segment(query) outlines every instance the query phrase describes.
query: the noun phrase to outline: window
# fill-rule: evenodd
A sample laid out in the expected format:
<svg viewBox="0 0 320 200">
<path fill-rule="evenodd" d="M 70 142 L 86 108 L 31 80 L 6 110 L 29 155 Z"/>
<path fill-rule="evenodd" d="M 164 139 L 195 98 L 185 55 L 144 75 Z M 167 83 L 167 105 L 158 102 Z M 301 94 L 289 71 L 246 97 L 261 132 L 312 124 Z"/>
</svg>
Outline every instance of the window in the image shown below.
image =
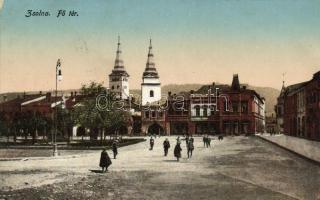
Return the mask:
<svg viewBox="0 0 320 200">
<path fill-rule="evenodd" d="M 205 106 L 203 108 L 203 116 L 207 117 L 208 113 L 207 112 L 208 109 L 207 108 L 209 107 Z"/>
<path fill-rule="evenodd" d="M 114 90 L 114 86 L 112 86 L 112 90 Z"/>
<path fill-rule="evenodd" d="M 200 115 L 200 106 L 198 104 L 196 107 L 195 105 L 196 115 L 198 118 Z"/>
<path fill-rule="evenodd" d="M 233 112 L 238 112 L 238 102 L 232 102 L 232 106 Z"/>
<path fill-rule="evenodd" d="M 146 111 L 145 114 L 145 118 L 149 118 L 149 111 Z"/>
<path fill-rule="evenodd" d="M 153 97 L 154 97 L 154 91 L 152 90 L 150 90 L 150 95 L 148 96 Z"/>
<path fill-rule="evenodd" d="M 163 113 L 162 112 L 158 112 L 159 117 L 162 118 L 163 117 Z"/>
<path fill-rule="evenodd" d="M 121 86 L 117 85 L 117 89 L 121 88 L 119 87 Z"/>
<path fill-rule="evenodd" d="M 246 101 L 242 102 L 241 103 L 241 112 L 246 113 L 248 112 L 248 102 Z"/>
<path fill-rule="evenodd" d="M 152 111 L 152 118 L 155 118 L 156 116 L 156 115 L 155 111 Z"/>
</svg>

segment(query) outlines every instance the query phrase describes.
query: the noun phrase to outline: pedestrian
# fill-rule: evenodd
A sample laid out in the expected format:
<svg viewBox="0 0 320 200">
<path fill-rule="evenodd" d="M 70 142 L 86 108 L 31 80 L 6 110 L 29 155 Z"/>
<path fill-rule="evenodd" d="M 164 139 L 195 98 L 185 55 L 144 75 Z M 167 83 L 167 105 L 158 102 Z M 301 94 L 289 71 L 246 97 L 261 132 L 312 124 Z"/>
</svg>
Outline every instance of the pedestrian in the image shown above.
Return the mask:
<svg viewBox="0 0 320 200">
<path fill-rule="evenodd" d="M 203 139 L 204 147 L 206 147 L 206 140 L 207 142 L 206 136 L 203 136 Z"/>
<path fill-rule="evenodd" d="M 154 142 L 154 140 L 152 136 L 150 139 L 150 150 L 153 150 Z"/>
<path fill-rule="evenodd" d="M 194 145 L 192 140 L 189 140 L 187 148 L 187 152 L 188 158 L 191 158 L 192 157 L 192 153 L 194 149 Z"/>
<path fill-rule="evenodd" d="M 208 136 L 207 141 L 208 146 L 206 147 L 211 147 L 211 138 L 209 137 Z"/>
<path fill-rule="evenodd" d="M 179 143 L 177 143 L 174 149 L 174 155 L 177 159 L 178 162 L 181 157 L 181 153 L 182 149 L 180 145 L 180 141 Z"/>
<path fill-rule="evenodd" d="M 194 142 L 194 139 L 191 135 L 189 140 L 193 142 Z"/>
<path fill-rule="evenodd" d="M 168 152 L 168 150 L 170 147 L 170 143 L 167 137 L 163 143 L 164 151 L 164 156 L 167 156 Z"/>
<path fill-rule="evenodd" d="M 99 165 L 102 169 L 102 173 L 106 172 L 107 170 L 108 172 L 108 167 L 112 164 L 111 160 L 106 150 L 107 149 L 103 149 L 102 153 L 101 151 L 100 163 Z"/>
<path fill-rule="evenodd" d="M 189 138 L 189 136 L 187 136 L 185 137 L 186 143 L 186 148 L 188 146 Z"/>
<path fill-rule="evenodd" d="M 178 136 L 176 140 L 178 144 L 179 142 L 180 144 L 180 136 Z"/>
<path fill-rule="evenodd" d="M 118 150 L 117 144 L 117 140 L 114 140 L 112 144 L 112 149 L 114 158 L 115 160 L 118 153 L 118 151 L 117 148 Z"/>
</svg>

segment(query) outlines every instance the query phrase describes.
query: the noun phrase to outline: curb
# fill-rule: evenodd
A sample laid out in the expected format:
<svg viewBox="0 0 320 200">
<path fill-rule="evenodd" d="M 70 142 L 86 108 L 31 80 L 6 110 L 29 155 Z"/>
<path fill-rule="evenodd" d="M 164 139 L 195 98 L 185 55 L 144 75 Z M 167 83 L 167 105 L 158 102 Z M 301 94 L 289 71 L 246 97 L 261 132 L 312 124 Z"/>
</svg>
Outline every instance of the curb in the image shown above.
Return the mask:
<svg viewBox="0 0 320 200">
<path fill-rule="evenodd" d="M 90 153 L 86 153 L 75 155 L 55 156 L 57 157 L 50 156 L 52 157 L 25 157 L 9 158 L 0 158 L 0 162 L 3 161 L 20 161 L 37 160 L 50 160 L 61 159 L 76 158 L 89 156 L 93 154 L 97 154 L 92 152 Z"/>
<path fill-rule="evenodd" d="M 262 137 L 258 135 L 256 135 L 256 137 L 262 140 L 270 143 L 279 147 L 296 155 L 303 159 L 308 161 L 318 166 L 320 166 L 320 162 L 316 160 L 310 158 L 304 155 L 294 151 L 288 148 L 277 143 Z"/>
<path fill-rule="evenodd" d="M 20 161 L 37 160 L 50 160 L 61 159 L 76 158 L 89 156 L 97 153 L 103 148 L 107 148 L 105 149 L 109 150 L 113 147 L 109 146 L 106 146 L 108 147 L 100 147 L 96 149 L 88 149 L 91 150 L 96 150 L 97 152 L 84 153 L 73 155 L 58 156 L 54 157 L 53 156 L 49 157 L 25 157 L 7 158 L 0 158 L 0 162 L 3 161 Z M 134 142 L 127 142 L 120 145 L 117 147 L 119 148 L 132 145 L 137 144 L 141 142 L 145 142 L 147 140 L 143 139 L 145 140 Z"/>
</svg>

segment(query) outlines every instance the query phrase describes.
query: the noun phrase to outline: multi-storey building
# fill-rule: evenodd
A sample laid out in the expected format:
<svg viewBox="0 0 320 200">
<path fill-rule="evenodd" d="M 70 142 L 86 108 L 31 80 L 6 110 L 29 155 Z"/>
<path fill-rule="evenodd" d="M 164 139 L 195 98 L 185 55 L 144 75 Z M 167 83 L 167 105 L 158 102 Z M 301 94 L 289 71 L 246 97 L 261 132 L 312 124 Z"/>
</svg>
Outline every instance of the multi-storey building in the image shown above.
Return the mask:
<svg viewBox="0 0 320 200">
<path fill-rule="evenodd" d="M 165 116 L 161 118 L 161 121 L 158 121 L 157 117 L 150 116 L 149 111 L 142 110 L 142 126 L 145 133 L 152 133 L 152 129 L 149 129 L 150 120 L 152 120 L 153 124 L 157 124 L 158 130 L 168 135 L 171 134 L 222 134 L 230 135 L 247 134 L 253 134 L 259 132 L 264 132 L 265 120 L 264 99 L 254 91 L 241 86 L 239 82 L 238 75 L 234 75 L 231 86 L 227 85 L 217 85 L 214 83 L 208 86 L 204 86 L 197 91 L 190 91 L 190 93 L 178 94 L 168 94 L 167 105 L 162 105 L 160 109 L 154 109 L 155 111 L 159 110 L 164 111 Z M 153 133 L 157 134 L 159 131 Z"/>
<path fill-rule="evenodd" d="M 320 140 L 320 71 L 313 75 L 312 79 L 308 81 L 288 86 L 289 87 L 284 88 L 280 95 L 278 99 L 278 103 L 276 106 L 277 110 L 277 119 L 279 114 L 283 120 L 283 132 L 288 135 L 292 136 L 303 137 L 309 139 L 316 140 Z M 279 111 L 279 107 L 283 107 L 283 113 L 278 112 Z M 280 96 L 282 100 L 280 103 L 279 101 Z"/>
</svg>

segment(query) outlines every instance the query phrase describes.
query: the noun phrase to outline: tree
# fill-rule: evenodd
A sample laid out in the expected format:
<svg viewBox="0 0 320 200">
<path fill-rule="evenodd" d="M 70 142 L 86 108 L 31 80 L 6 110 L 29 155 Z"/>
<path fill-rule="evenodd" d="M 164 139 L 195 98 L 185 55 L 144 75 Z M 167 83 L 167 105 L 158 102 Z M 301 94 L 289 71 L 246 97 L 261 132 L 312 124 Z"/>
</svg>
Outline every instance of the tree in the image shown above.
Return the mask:
<svg viewBox="0 0 320 200">
<path fill-rule="evenodd" d="M 57 126 L 59 131 L 60 132 L 64 135 L 63 136 L 67 135 L 68 141 L 68 143 L 70 143 L 72 134 L 72 128 L 74 124 L 75 120 L 74 119 L 73 109 L 68 110 L 60 107 L 58 107 L 57 124 L 58 122 Z M 68 134 L 65 134 L 66 133 Z"/>
<path fill-rule="evenodd" d="M 6 121 L 5 116 L 3 112 L 0 112 L 0 136 L 3 136 L 8 134 L 8 127 Z"/>
<path fill-rule="evenodd" d="M 88 85 L 90 86 L 83 85 L 81 89 L 81 94 L 85 96 L 82 101 L 74 107 L 74 121 L 82 126 L 90 129 L 90 139 L 97 138 L 100 134 L 101 144 L 103 139 L 103 130 L 114 128 L 116 133 L 118 127 L 122 126 L 127 124 L 129 117 L 128 113 L 124 111 L 116 110 L 111 110 L 112 101 L 114 101 L 114 96 L 112 93 L 108 93 L 104 87 L 99 83 L 95 83 L 93 82 Z M 104 110 L 97 106 L 97 97 L 100 95 L 105 95 L 101 102 L 98 103 L 104 104 L 103 108 L 109 108 Z"/>
</svg>

